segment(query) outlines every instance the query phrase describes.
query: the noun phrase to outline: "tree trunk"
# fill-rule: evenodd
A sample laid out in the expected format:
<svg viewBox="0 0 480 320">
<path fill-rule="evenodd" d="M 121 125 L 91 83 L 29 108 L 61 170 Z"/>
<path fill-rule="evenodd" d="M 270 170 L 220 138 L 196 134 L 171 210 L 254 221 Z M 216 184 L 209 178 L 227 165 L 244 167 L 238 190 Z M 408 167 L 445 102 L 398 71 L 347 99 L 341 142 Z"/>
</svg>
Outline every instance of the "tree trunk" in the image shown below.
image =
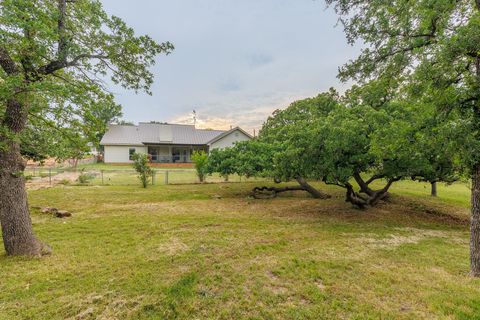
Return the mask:
<svg viewBox="0 0 480 320">
<path fill-rule="evenodd" d="M 373 196 L 375 192 L 375 191 L 370 188 L 368 183 L 364 181 L 359 173 L 354 173 L 353 177 L 359 186 L 360 188 L 360 192 L 364 193 L 370 196 Z M 372 180 L 370 181 L 373 181 L 373 177 Z"/>
<path fill-rule="evenodd" d="M 336 184 L 347 189 L 346 196 L 346 202 L 349 202 L 361 209 L 363 209 L 369 206 L 373 207 L 377 205 L 380 201 L 388 197 L 389 194 L 388 191 L 391 186 L 394 182 L 399 181 L 402 177 L 390 178 L 384 188 L 377 190 L 373 190 L 368 187 L 368 183 L 363 182 L 363 181 L 358 174 L 360 188 L 360 192 L 355 192 L 354 187 L 348 182 L 343 185 Z M 365 186 L 361 187 L 363 183 Z"/>
<path fill-rule="evenodd" d="M 0 136 L 0 142 L 3 146 L 0 149 L 0 220 L 4 245 L 7 255 L 23 255 L 38 256 L 43 254 L 44 246 L 41 242 L 37 240 L 34 234 L 30 217 L 23 173 L 25 168 L 25 162 L 21 156 L 19 144 L 15 142 L 8 134 L 17 134 L 23 130 L 26 122 L 26 113 L 22 104 L 15 100 L 8 100 L 3 125 L 8 131 L 7 136 Z"/>
<path fill-rule="evenodd" d="M 42 247 L 41 243 L 35 238 L 29 213 L 25 183 L 23 176 L 23 162 L 18 151 L 18 145 L 11 146 L 9 151 L 0 153 L 0 166 L 1 170 L 0 175 L 0 217 L 4 246 L 8 255 L 31 255 L 36 256 L 41 255 Z"/>
<path fill-rule="evenodd" d="M 471 233 L 470 242 L 470 253 L 471 271 L 471 275 L 475 277 L 480 277 L 480 162 L 474 166 L 472 174 L 472 179 L 471 202 L 472 207 L 471 212 L 471 225 L 470 229 Z"/>
<path fill-rule="evenodd" d="M 73 171 L 76 172 L 77 172 L 78 164 L 79 160 L 78 158 L 74 158 L 73 161 Z"/>
<path fill-rule="evenodd" d="M 471 208 L 470 246 L 470 274 L 474 277 L 480 277 L 480 162 L 477 161 L 477 163 L 473 165 L 472 172 Z M 478 141 L 480 138 L 480 106 L 478 100 L 477 103 L 474 107 L 474 117 L 473 121 L 476 130 L 475 134 Z M 476 57 L 476 73 L 477 81 L 480 85 L 480 57 Z M 480 11 L 480 0 L 476 0 L 477 11 Z"/>
<path fill-rule="evenodd" d="M 434 181 L 432 182 L 431 183 L 431 196 L 433 197 L 437 197 L 437 183 L 438 182 Z"/>
<path fill-rule="evenodd" d="M 314 198 L 321 199 L 327 199 L 331 197 L 331 196 L 320 191 L 315 188 L 308 183 L 304 178 L 300 177 L 299 176 L 296 180 L 304 190 L 311 194 Z"/>
</svg>

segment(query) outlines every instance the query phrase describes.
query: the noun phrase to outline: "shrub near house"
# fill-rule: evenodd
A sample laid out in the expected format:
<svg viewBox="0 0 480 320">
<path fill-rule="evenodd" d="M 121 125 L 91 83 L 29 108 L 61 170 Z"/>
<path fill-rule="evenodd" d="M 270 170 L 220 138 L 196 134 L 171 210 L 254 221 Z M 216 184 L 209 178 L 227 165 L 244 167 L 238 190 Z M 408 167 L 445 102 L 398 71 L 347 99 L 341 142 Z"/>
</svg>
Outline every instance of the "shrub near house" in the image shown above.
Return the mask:
<svg viewBox="0 0 480 320">
<path fill-rule="evenodd" d="M 151 178 L 153 174 L 153 170 L 149 167 L 148 162 L 149 162 L 148 157 L 146 154 L 136 153 L 132 155 L 132 160 L 134 161 L 133 165 L 138 174 L 138 177 L 142 184 L 143 188 L 147 188 L 148 185 Z"/>
</svg>

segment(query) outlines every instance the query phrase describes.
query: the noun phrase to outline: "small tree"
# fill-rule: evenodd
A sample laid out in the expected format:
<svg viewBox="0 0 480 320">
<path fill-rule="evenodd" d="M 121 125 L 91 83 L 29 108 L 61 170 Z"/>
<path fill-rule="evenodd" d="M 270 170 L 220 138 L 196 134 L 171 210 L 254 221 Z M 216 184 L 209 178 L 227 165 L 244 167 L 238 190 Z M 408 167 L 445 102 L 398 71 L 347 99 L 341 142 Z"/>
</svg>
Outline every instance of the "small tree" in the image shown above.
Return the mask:
<svg viewBox="0 0 480 320">
<path fill-rule="evenodd" d="M 208 157 L 207 153 L 205 151 L 201 150 L 199 151 L 194 151 L 191 158 L 194 163 L 198 178 L 202 184 L 205 180 L 205 177 L 207 173 Z"/>
<path fill-rule="evenodd" d="M 209 155 L 208 160 L 206 171 L 209 175 L 216 172 L 227 181 L 230 174 L 231 175 L 237 173 L 237 160 L 235 150 L 230 147 L 223 149 L 215 149 L 211 151 Z"/>
<path fill-rule="evenodd" d="M 134 161 L 133 165 L 138 174 L 138 176 L 142 184 L 143 188 L 147 188 L 148 185 L 151 178 L 153 174 L 153 170 L 148 165 L 148 156 L 145 154 L 140 153 L 136 153 L 132 156 L 132 160 Z"/>
</svg>

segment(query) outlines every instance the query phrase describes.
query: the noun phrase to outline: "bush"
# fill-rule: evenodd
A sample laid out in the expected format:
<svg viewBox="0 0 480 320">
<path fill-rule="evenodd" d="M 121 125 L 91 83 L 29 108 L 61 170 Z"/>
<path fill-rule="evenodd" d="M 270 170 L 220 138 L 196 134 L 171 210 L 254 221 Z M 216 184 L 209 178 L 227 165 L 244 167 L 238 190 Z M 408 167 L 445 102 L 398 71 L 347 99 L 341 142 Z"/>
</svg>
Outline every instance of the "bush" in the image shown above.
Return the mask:
<svg viewBox="0 0 480 320">
<path fill-rule="evenodd" d="M 134 161 L 133 165 L 138 174 L 138 176 L 142 184 L 143 188 L 147 188 L 148 185 L 151 178 L 153 174 L 153 170 L 148 166 L 149 160 L 147 154 L 137 153 L 133 154 L 132 159 Z"/>
<path fill-rule="evenodd" d="M 95 176 L 95 175 L 91 173 L 85 172 L 82 169 L 82 172 L 78 178 L 77 181 L 81 184 L 87 184 L 96 177 Z"/>
<path fill-rule="evenodd" d="M 208 156 L 206 152 L 202 150 L 200 151 L 194 151 L 191 158 L 195 166 L 196 171 L 199 179 L 202 184 L 205 180 L 205 177 L 207 173 L 208 167 L 207 169 L 208 161 Z"/>
</svg>

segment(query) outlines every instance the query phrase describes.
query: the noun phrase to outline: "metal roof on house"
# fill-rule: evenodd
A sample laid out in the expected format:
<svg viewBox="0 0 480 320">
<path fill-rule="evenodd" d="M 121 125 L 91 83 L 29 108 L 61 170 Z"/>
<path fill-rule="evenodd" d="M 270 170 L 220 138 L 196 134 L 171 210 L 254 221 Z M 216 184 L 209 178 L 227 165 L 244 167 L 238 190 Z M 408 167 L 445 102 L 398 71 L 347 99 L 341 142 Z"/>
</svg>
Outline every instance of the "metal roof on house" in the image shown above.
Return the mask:
<svg viewBox="0 0 480 320">
<path fill-rule="evenodd" d="M 105 145 L 143 145 L 137 126 L 125 125 L 109 125 L 107 131 L 101 140 L 100 144 Z"/>
<path fill-rule="evenodd" d="M 102 145 L 133 145 L 156 144 L 173 144 L 196 145 L 204 145 L 227 131 L 215 130 L 197 129 L 192 125 L 169 124 L 147 123 L 139 123 L 139 126 L 119 125 L 110 125 L 100 143 Z"/>
</svg>

